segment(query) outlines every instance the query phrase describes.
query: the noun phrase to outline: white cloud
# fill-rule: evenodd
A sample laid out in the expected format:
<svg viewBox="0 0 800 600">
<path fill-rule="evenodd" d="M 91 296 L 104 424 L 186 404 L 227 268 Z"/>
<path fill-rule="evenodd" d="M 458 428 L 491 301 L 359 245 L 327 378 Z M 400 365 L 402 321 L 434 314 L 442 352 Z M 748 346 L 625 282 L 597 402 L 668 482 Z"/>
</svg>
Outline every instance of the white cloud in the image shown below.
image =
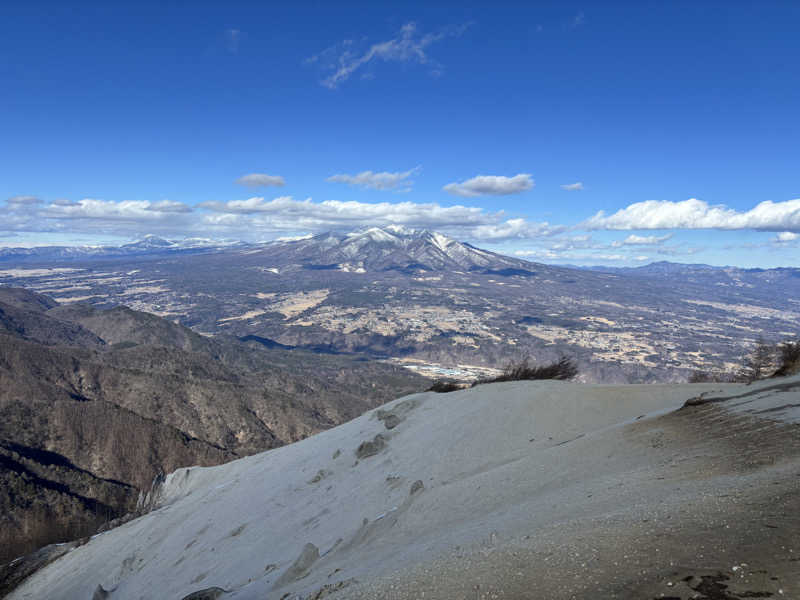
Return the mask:
<svg viewBox="0 0 800 600">
<path fill-rule="evenodd" d="M 342 183 L 377 190 L 395 190 L 401 185 L 406 186 L 401 191 L 410 191 L 408 186 L 414 183 L 409 178 L 418 173 L 421 168 L 419 166 L 407 171 L 401 172 L 382 172 L 364 171 L 355 175 L 343 174 L 337 174 L 327 178 L 326 181 L 331 182 Z"/>
<path fill-rule="evenodd" d="M 672 256 L 689 256 L 697 254 L 706 249 L 705 247 L 693 247 L 672 245 L 674 246 L 665 246 L 654 249 L 655 252 L 661 255 Z"/>
<path fill-rule="evenodd" d="M 569 191 L 579 191 L 584 190 L 584 184 L 581 182 L 574 182 L 576 183 L 564 184 L 560 186 L 562 190 Z"/>
<path fill-rule="evenodd" d="M 205 225 L 262 232 L 348 230 L 366 226 L 400 226 L 435 229 L 451 233 L 462 239 L 487 240 L 493 241 L 545 237 L 563 231 L 564 227 L 550 225 L 546 223 L 532 223 L 523 218 L 505 219 L 502 211 L 491 213 L 480 207 L 447 206 L 431 203 L 398 202 L 369 203 L 331 200 L 316 203 L 310 199 L 296 200 L 287 195 L 269 200 L 261 197 L 223 202 L 206 202 L 198 206 L 213 212 L 203 217 Z"/>
<path fill-rule="evenodd" d="M 260 173 L 253 173 L 242 176 L 234 181 L 238 184 L 249 187 L 257 187 L 276 186 L 281 187 L 285 185 L 285 181 L 283 177 L 279 176 L 271 175 Z"/>
<path fill-rule="evenodd" d="M 513 255 L 524 258 L 534 257 L 542 259 L 558 259 L 561 255 L 557 252 L 546 249 L 528 249 L 526 250 L 517 250 L 513 252 Z"/>
<path fill-rule="evenodd" d="M 304 232 L 315 233 L 331 230 L 351 230 L 366 226 L 400 225 L 412 228 L 426 228 L 448 232 L 461 239 L 494 240 L 529 238 L 551 235 L 560 229 L 546 224 L 529 222 L 524 219 L 508 219 L 502 211 L 492 212 L 480 207 L 448 206 L 432 203 L 398 202 L 371 203 L 331 200 L 316 203 L 310 199 L 296 200 L 288 195 L 270 199 L 259 197 L 223 202 L 205 202 L 195 207 L 171 200 L 151 201 L 113 201 L 87 198 L 76 201 L 62 200 L 41 205 L 32 205 L 24 210 L 4 209 L 3 221 L 0 232 L 61 232 L 112 235 L 135 237 L 148 233 L 179 236 L 207 236 L 221 235 L 243 239 L 267 238 Z"/>
<path fill-rule="evenodd" d="M 270 200 L 260 197 L 224 202 L 206 202 L 199 206 L 218 213 L 252 215 L 269 215 L 278 229 L 289 228 L 298 229 L 298 225 L 308 224 L 317 230 L 326 227 L 338 228 L 366 224 L 383 225 L 400 224 L 412 227 L 444 225 L 460 226 L 477 225 L 497 222 L 499 218 L 490 216 L 480 207 L 453 206 L 447 207 L 436 204 L 420 204 L 412 202 L 391 203 L 387 202 L 371 203 L 332 200 L 313 202 L 311 198 L 304 200 L 296 200 L 289 196 L 283 196 Z"/>
<path fill-rule="evenodd" d="M 168 200 L 154 201 L 139 200 L 133 201 L 110 201 L 87 198 L 77 201 L 58 199 L 48 203 L 17 204 L 15 208 L 7 209 L 0 224 L 0 231 L 26 232 L 30 234 L 60 232 L 62 239 L 65 235 L 73 239 L 75 235 L 137 237 L 147 233 L 176 234 L 187 234 L 199 219 L 193 214 L 194 208 L 183 203 Z"/>
<path fill-rule="evenodd" d="M 335 89 L 355 72 L 362 68 L 379 61 L 386 62 L 415 63 L 429 66 L 433 75 L 440 75 L 442 67 L 427 55 L 426 50 L 430 45 L 447 37 L 461 35 L 468 25 L 447 27 L 437 32 L 423 35 L 418 34 L 416 24 L 411 22 L 402 27 L 397 36 L 386 41 L 371 45 L 367 50 L 360 52 L 355 50 L 353 40 L 346 40 L 305 60 L 307 64 L 320 64 L 331 73 L 321 81 L 322 85 L 331 89 Z M 366 74 L 365 78 L 371 78 L 371 74 Z"/>
<path fill-rule="evenodd" d="M 531 223 L 522 218 L 516 218 L 507 220 L 502 222 L 477 226 L 472 229 L 471 233 L 472 237 L 478 239 L 495 241 L 499 240 L 522 239 L 545 237 L 557 234 L 565 230 L 565 228 L 560 226 L 551 226 L 548 222 L 538 223 Z"/>
<path fill-rule="evenodd" d="M 304 202 L 294 200 L 291 196 L 281 196 L 268 201 L 263 197 L 254 197 L 244 200 L 236 200 L 225 202 L 212 201 L 200 203 L 199 206 L 215 212 L 233 214 L 251 214 L 265 212 L 274 212 L 289 211 L 303 205 L 310 204 L 311 200 L 310 198 Z"/>
<path fill-rule="evenodd" d="M 775 237 L 774 241 L 778 243 L 787 243 L 792 242 L 800 238 L 800 234 L 793 232 L 788 231 L 779 232 Z"/>
<path fill-rule="evenodd" d="M 781 202 L 764 201 L 748 211 L 740 212 L 723 205 L 712 206 L 703 201 L 694 198 L 679 202 L 651 200 L 632 204 L 608 217 L 602 210 L 581 225 L 587 229 L 629 230 L 634 229 L 711 229 L 734 230 L 748 229 L 770 231 L 800 231 L 800 198 Z"/>
<path fill-rule="evenodd" d="M 588 258 L 594 260 L 622 261 L 630 260 L 630 256 L 622 254 L 593 254 L 581 258 L 584 259 Z"/>
<path fill-rule="evenodd" d="M 560 239 L 549 246 L 551 250 L 561 251 L 579 249 L 602 249 L 607 248 L 607 245 L 596 241 L 592 239 L 591 235 L 580 235 Z"/>
<path fill-rule="evenodd" d="M 672 238 L 672 234 L 668 234 L 661 236 L 642 236 L 631 234 L 626 239 L 612 242 L 612 247 L 635 246 L 658 245 Z"/>
<path fill-rule="evenodd" d="M 157 221 L 176 214 L 192 212 L 192 208 L 181 203 L 166 201 L 155 202 L 145 201 L 109 201 L 86 198 L 70 204 L 51 204 L 45 207 L 42 213 L 45 217 L 63 219 L 94 219 L 110 221 Z"/>
<path fill-rule="evenodd" d="M 163 213 L 188 213 L 193 211 L 192 207 L 180 202 L 166 200 L 162 200 L 151 204 L 147 209 L 148 210 Z"/>
<path fill-rule="evenodd" d="M 595 265 L 608 262 L 617 263 L 643 262 L 650 259 L 649 257 L 640 255 L 636 256 L 630 256 L 625 254 L 615 253 L 586 253 L 556 250 L 551 248 L 549 249 L 537 249 L 517 250 L 513 254 L 522 258 L 535 259 L 567 264 L 590 265 Z"/>
<path fill-rule="evenodd" d="M 443 190 L 455 195 L 463 197 L 474 197 L 484 195 L 506 195 L 524 192 L 533 188 L 535 184 L 530 174 L 521 173 L 512 177 L 480 175 L 459 183 L 451 183 L 444 186 Z"/>
<path fill-rule="evenodd" d="M 18 196 L 13 196 L 7 199 L 7 205 L 14 208 L 38 205 L 43 202 L 40 198 L 30 195 L 16 195 Z"/>
<path fill-rule="evenodd" d="M 659 244 L 672 236 L 670 235 L 657 237 L 653 236 L 645 237 L 632 235 L 625 240 L 609 244 L 592 238 L 588 233 L 583 235 L 559 236 L 551 239 L 543 235 L 528 238 L 535 247 L 514 251 L 514 255 L 566 264 L 579 264 L 586 265 L 623 262 L 630 263 L 635 263 L 649 260 L 649 256 L 641 254 L 642 250 L 628 252 L 628 247 L 649 246 L 660 248 Z M 552 228 L 556 233 L 560 233 L 559 228 Z"/>
</svg>

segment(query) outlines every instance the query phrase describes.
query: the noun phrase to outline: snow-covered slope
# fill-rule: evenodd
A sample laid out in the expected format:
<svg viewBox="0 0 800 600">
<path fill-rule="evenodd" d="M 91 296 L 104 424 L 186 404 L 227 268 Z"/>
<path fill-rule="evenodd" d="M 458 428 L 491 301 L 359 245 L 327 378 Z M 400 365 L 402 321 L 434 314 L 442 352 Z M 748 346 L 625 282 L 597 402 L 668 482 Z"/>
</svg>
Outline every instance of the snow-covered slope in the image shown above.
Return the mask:
<svg viewBox="0 0 800 600">
<path fill-rule="evenodd" d="M 584 386 L 557 382 L 519 382 L 482 386 L 448 394 L 423 393 L 397 400 L 348 423 L 294 444 L 213 468 L 184 468 L 166 477 L 154 512 L 92 539 L 32 576 L 9 598 L 88 599 L 184 598 L 205 589 L 204 598 L 244 599 L 331 598 L 688 598 L 692 597 L 741 598 L 763 593 L 786 598 L 800 598 L 800 499 L 800 377 L 749 385 Z M 731 596 L 710 595 L 721 584 Z M 696 405 L 680 408 L 691 397 Z"/>
<path fill-rule="evenodd" d="M 176 246 L 175 243 L 152 234 L 147 234 L 140 240 L 121 246 L 121 248 L 126 249 L 150 250 L 170 248 Z"/>
<path fill-rule="evenodd" d="M 371 228 L 344 234 L 326 233 L 306 239 L 270 244 L 259 251 L 263 258 L 280 265 L 299 265 L 308 268 L 328 268 L 362 272 L 396 270 L 412 272 L 425 271 L 458 270 L 463 271 L 496 269 L 512 269 L 519 274 L 527 274 L 534 265 L 528 262 L 479 249 L 438 232 L 408 229 L 401 227 Z"/>
</svg>

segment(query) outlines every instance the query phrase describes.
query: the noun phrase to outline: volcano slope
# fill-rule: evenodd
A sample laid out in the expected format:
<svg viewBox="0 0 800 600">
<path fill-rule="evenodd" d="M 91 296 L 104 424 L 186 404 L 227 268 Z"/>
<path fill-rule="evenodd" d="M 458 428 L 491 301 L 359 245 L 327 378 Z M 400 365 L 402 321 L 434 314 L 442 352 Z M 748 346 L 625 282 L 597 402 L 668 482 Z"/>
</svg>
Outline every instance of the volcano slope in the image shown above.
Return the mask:
<svg viewBox="0 0 800 600">
<path fill-rule="evenodd" d="M 750 384 L 588 386 L 557 382 L 515 382 L 481 386 L 448 394 L 421 393 L 393 401 L 350 422 L 290 445 L 216 467 L 179 469 L 166 477 L 154 512 L 98 536 L 34 574 L 9 596 L 13 599 L 268 598 L 547 598 L 727 599 L 800 598 L 800 376 Z"/>
</svg>

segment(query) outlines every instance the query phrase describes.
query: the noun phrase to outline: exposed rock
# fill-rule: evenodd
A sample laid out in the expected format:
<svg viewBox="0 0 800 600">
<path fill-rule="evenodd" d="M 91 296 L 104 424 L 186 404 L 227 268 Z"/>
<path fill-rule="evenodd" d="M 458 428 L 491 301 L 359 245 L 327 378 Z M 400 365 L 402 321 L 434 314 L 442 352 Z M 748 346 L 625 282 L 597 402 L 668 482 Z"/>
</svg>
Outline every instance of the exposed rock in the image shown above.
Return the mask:
<svg viewBox="0 0 800 600">
<path fill-rule="evenodd" d="M 306 575 L 313 565 L 319 558 L 319 551 L 318 547 L 311 543 L 307 543 L 295 561 L 279 578 L 275 583 L 274 589 L 278 589 L 289 583 L 300 579 Z"/>
<path fill-rule="evenodd" d="M 386 439 L 382 434 L 378 434 L 371 440 L 365 441 L 360 444 L 356 450 L 356 455 L 358 459 L 363 459 L 374 455 L 380 452 L 384 448 L 386 447 Z"/>
<path fill-rule="evenodd" d="M 197 591 L 183 597 L 182 600 L 216 600 L 228 592 L 220 587 L 212 587 Z"/>
<path fill-rule="evenodd" d="M 106 589 L 101 585 L 99 583 L 93 594 L 92 600 L 105 600 L 111 597 L 111 591 Z"/>
</svg>

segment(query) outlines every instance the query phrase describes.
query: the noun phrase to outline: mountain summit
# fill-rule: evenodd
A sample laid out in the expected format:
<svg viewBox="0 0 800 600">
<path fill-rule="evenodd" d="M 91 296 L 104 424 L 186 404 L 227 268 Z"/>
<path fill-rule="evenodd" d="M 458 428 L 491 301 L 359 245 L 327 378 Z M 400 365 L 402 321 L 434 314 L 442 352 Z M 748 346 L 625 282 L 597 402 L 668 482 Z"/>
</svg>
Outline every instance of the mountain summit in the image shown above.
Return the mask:
<svg viewBox="0 0 800 600">
<path fill-rule="evenodd" d="M 135 242 L 123 245 L 121 248 L 146 250 L 147 249 L 160 249 L 169 248 L 175 246 L 175 243 L 152 234 L 148 234 L 142 239 Z"/>
<path fill-rule="evenodd" d="M 356 272 L 397 270 L 405 272 L 455 270 L 460 271 L 479 271 L 512 270 L 517 274 L 529 273 L 530 263 L 479 249 L 467 243 L 460 242 L 441 233 L 424 230 L 407 229 L 399 226 L 389 226 L 383 228 L 375 227 L 348 233 L 325 233 L 306 239 L 273 243 L 258 253 L 262 256 L 271 258 L 280 266 L 299 265 L 308 269 Z"/>
</svg>

